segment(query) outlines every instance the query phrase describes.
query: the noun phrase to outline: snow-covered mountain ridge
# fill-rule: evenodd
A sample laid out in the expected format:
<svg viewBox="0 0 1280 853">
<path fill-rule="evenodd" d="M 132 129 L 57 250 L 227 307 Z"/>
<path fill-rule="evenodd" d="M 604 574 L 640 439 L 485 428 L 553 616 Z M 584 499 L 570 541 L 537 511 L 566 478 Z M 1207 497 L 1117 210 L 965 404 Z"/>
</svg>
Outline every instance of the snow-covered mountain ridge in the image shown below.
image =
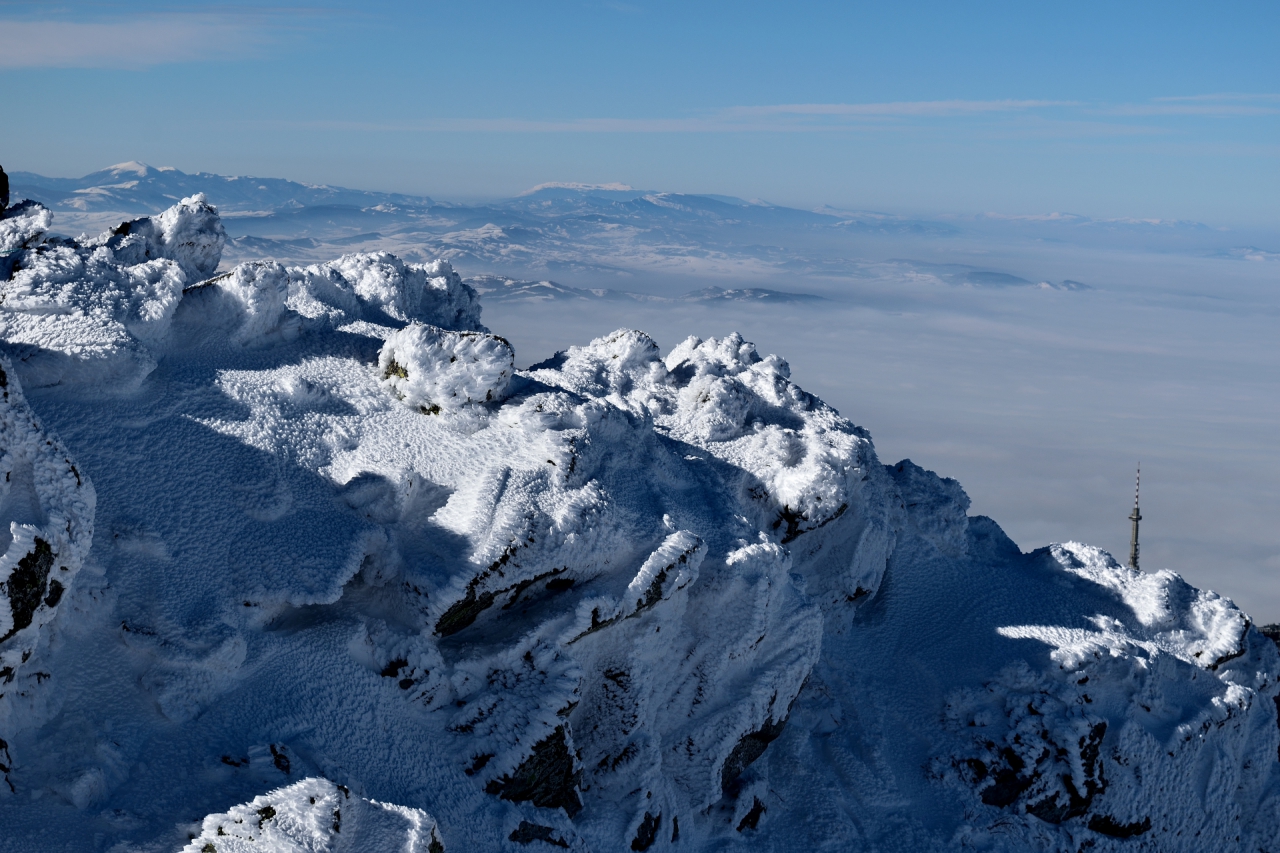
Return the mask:
<svg viewBox="0 0 1280 853">
<path fill-rule="evenodd" d="M 15 198 L 31 198 L 60 210 L 75 211 L 118 211 L 126 213 L 158 213 L 185 197 L 201 192 L 217 199 L 225 211 L 270 211 L 320 205 L 355 205 L 363 207 L 391 204 L 425 207 L 434 204 L 430 197 L 370 192 L 270 178 L 220 175 L 202 172 L 189 174 L 171 167 L 153 167 L 136 160 L 111 166 L 80 178 L 52 178 L 28 172 L 14 172 L 11 177 Z"/>
<path fill-rule="evenodd" d="M 50 212 L 28 203 L 0 220 L 3 399 L 0 403 L 0 504 L 6 517 L 0 730 L 0 848 L 228 851 L 509 849 L 1266 850 L 1280 830 L 1279 654 L 1232 603 L 1166 572 L 1138 574 L 1096 549 L 1070 542 L 1022 554 L 991 519 L 970 515 L 962 487 L 909 462 L 881 465 L 868 434 L 792 382 L 788 365 L 736 336 L 682 341 L 666 354 L 644 333 L 623 329 L 519 371 L 509 342 L 482 326 L 479 296 L 445 262 L 407 263 L 387 253 L 354 254 L 303 267 L 258 260 L 217 274 L 226 235 L 216 211 L 200 195 L 89 240 L 49 238 Z"/>
<path fill-rule="evenodd" d="M 598 289 L 600 282 L 616 281 L 624 290 L 644 290 L 650 276 L 687 279 L 690 291 L 717 282 L 734 291 L 751 282 L 762 288 L 833 295 L 852 283 L 880 280 L 980 288 L 1082 289 L 1077 278 L 1093 286 L 1091 271 L 1055 272 L 1019 250 L 1010 258 L 985 257 L 992 244 L 1022 247 L 1026 242 L 1210 256 L 1223 260 L 1260 258 L 1267 254 L 1241 245 L 1269 245 L 1275 234 L 1225 231 L 1193 222 L 1106 220 L 1066 214 L 1030 216 L 973 215 L 920 217 L 825 207 L 807 210 L 719 195 L 633 189 L 624 185 L 545 184 L 513 198 L 471 203 L 444 202 L 410 194 L 371 192 L 271 178 L 194 173 L 128 161 L 79 178 L 52 178 L 20 170 L 12 174 L 14 199 L 32 198 L 58 212 L 64 233 L 94 233 L 128 217 L 155 214 L 199 191 L 221 210 L 228 232 L 224 262 L 270 259 L 301 265 L 322 262 L 342 253 L 387 251 L 409 261 L 449 260 L 464 277 L 479 275 L 538 281 L 548 277 L 572 288 Z M 967 259 L 992 267 L 955 263 Z"/>
</svg>

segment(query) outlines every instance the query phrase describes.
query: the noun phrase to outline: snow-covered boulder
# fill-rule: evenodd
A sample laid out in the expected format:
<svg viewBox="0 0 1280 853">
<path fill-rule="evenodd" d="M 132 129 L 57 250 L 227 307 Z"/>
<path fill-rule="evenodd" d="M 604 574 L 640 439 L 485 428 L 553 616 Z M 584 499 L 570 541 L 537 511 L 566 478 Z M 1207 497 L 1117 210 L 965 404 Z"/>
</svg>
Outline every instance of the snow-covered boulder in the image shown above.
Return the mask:
<svg viewBox="0 0 1280 853">
<path fill-rule="evenodd" d="M 430 323 L 448 330 L 485 332 L 475 291 L 463 283 L 446 262 L 407 264 L 387 253 L 350 255 L 328 264 L 289 269 L 271 261 L 246 263 L 214 276 L 227 238 L 216 209 L 199 193 L 154 216 L 124 222 L 89 241 L 45 237 L 52 220 L 50 212 L 32 201 L 15 206 L 0 223 L 0 344 L 29 387 L 70 384 L 108 393 L 131 389 L 142 382 L 168 350 L 219 337 L 234 345 L 278 343 L 296 337 L 308 320 L 336 326 L 359 321 L 379 324 L 384 336 L 408 321 Z M 170 333 L 177 315 L 184 312 L 184 334 L 174 340 Z"/>
<path fill-rule="evenodd" d="M 1024 660 L 1013 660 L 981 687 L 958 689 L 948 697 L 945 720 L 954 745 L 933 764 L 940 778 L 966 791 L 976 809 L 979 802 L 1013 817 L 1028 845 L 1054 834 L 1048 827 L 1063 827 L 1067 836 L 1087 837 L 1083 830 L 1110 839 L 1150 837 L 1153 849 L 1168 849 L 1170 837 L 1199 835 L 1216 848 L 1275 820 L 1275 803 L 1264 804 L 1273 768 L 1261 755 L 1280 746 L 1280 733 L 1275 724 L 1275 680 L 1270 643 L 1250 629 L 1249 620 L 1225 599 L 1194 589 L 1169 571 L 1147 574 L 1122 566 L 1101 550 L 1071 543 L 1036 553 L 1043 570 L 1070 579 L 1094 596 L 1098 606 L 1081 627 L 1047 624 L 1002 625 L 996 630 L 1004 638 L 1041 643 L 1054 667 L 1034 668 Z M 1176 768 L 1198 767 L 1198 776 Z"/>
<path fill-rule="evenodd" d="M 51 211 L 36 202 L 28 200 L 14 205 L 6 211 L 0 211 L 3 215 L 0 219 L 0 260 L 1 264 L 10 256 L 24 249 L 33 248 L 42 241 L 53 220 Z M 0 267 L 0 270 L 7 270 L 7 267 Z"/>
<path fill-rule="evenodd" d="M 967 511 L 971 502 L 958 482 L 949 478 L 942 478 L 907 459 L 887 468 L 907 513 L 907 523 L 922 537 L 950 556 L 962 557 L 967 549 L 968 520 Z"/>
<path fill-rule="evenodd" d="M 1144 574 L 1122 566 L 1100 550 L 1071 544 L 1022 553 L 989 518 L 962 516 L 969 500 L 957 484 L 904 461 L 890 468 L 907 514 L 880 593 L 860 609 L 847 634 L 825 636 L 823 655 L 793 712 L 793 724 L 772 750 L 770 783 L 781 773 L 809 792 L 808 824 L 775 813 L 764 816 L 770 838 L 790 832 L 795 846 L 817 845 L 833 831 L 830 820 L 851 801 L 831 788 L 836 777 L 815 765 L 817 748 L 842 754 L 841 771 L 864 779 L 859 788 L 879 791 L 885 799 L 862 812 L 862 827 L 844 837 L 894 850 L 1258 850 L 1280 817 L 1275 788 L 1280 731 L 1276 724 L 1278 655 L 1230 601 L 1192 588 L 1170 572 Z M 878 664 L 853 676 L 844 661 L 853 658 L 910 667 L 911 676 Z M 855 753 L 866 742 L 891 745 L 875 756 Z M 777 795 L 760 798 L 771 813 L 783 806 Z M 802 725 L 816 733 L 812 739 L 790 737 Z"/>
<path fill-rule="evenodd" d="M 407 264 L 389 252 L 349 254 L 329 263 L 291 269 L 290 306 L 304 316 L 315 317 L 326 316 L 336 322 L 363 320 L 397 325 L 411 321 L 453 330 L 487 331 L 480 323 L 480 305 L 476 292 L 463 282 L 447 261 L 436 261 L 429 264 Z"/>
<path fill-rule="evenodd" d="M 183 848 L 183 853 L 340 853 L 442 853 L 445 849 L 440 840 L 435 821 L 425 811 L 375 801 L 352 795 L 350 789 L 321 778 L 308 778 L 257 797 L 226 812 L 207 816 L 202 823 L 201 832 Z"/>
<path fill-rule="evenodd" d="M 898 504 L 888 499 L 892 488 L 865 432 L 789 381 L 789 366 L 777 356 L 759 357 L 754 346 L 735 334 L 722 339 L 687 338 L 663 360 L 654 341 L 639 331 L 620 330 L 582 347 L 573 347 L 529 371 L 540 382 L 601 399 L 624 410 L 651 418 L 662 433 L 706 451 L 725 465 L 722 473 L 746 516 L 785 545 L 805 536 L 794 552 L 824 556 L 824 571 L 810 578 L 814 592 L 835 602 L 875 591 L 894 541 Z M 841 530 L 815 533 L 847 513 L 849 517 Z"/>
<path fill-rule="evenodd" d="M 198 193 L 165 210 L 153 220 L 163 256 L 177 262 L 189 279 L 194 281 L 212 275 L 217 268 L 227 239 L 215 208 L 208 203 L 203 193 Z"/>
<path fill-rule="evenodd" d="M 362 319 L 364 315 L 364 304 L 352 285 L 332 264 L 320 264 L 302 268 L 293 268 L 289 270 L 290 283 L 287 303 L 290 309 L 307 319 L 336 326 Z"/>
<path fill-rule="evenodd" d="M 433 413 L 478 402 L 493 402 L 503 398 L 514 374 L 514 351 L 506 340 L 498 336 L 477 332 L 452 332 L 435 326 L 413 323 L 389 336 L 380 351 L 378 367 L 384 385 L 406 404 L 425 413 Z"/>
<path fill-rule="evenodd" d="M 0 324 L 4 347 L 27 384 L 33 387 L 63 383 L 122 390 L 138 384 L 155 366 L 155 351 L 163 347 L 185 286 L 215 270 L 226 238 L 215 210 L 199 195 L 180 202 L 157 217 L 129 221 L 91 241 L 27 239 L 11 256 L 12 263 L 0 269 Z M 38 226 L 27 229 L 42 234 L 49 224 L 46 210 Z"/>
<path fill-rule="evenodd" d="M 108 248 L 117 264 L 130 266 L 161 258 L 172 260 L 178 265 L 189 282 L 193 283 L 213 274 L 219 263 L 227 238 L 215 208 L 208 204 L 204 194 L 200 193 L 182 200 L 155 217 L 145 217 L 125 222 L 103 234 L 88 245 Z"/>
<path fill-rule="evenodd" d="M 215 289 L 227 296 L 237 317 L 235 337 L 242 342 L 259 340 L 278 328 L 285 313 L 290 279 L 287 270 L 278 263 L 267 261 L 242 263 L 228 272 L 204 281 L 200 290 Z"/>
</svg>

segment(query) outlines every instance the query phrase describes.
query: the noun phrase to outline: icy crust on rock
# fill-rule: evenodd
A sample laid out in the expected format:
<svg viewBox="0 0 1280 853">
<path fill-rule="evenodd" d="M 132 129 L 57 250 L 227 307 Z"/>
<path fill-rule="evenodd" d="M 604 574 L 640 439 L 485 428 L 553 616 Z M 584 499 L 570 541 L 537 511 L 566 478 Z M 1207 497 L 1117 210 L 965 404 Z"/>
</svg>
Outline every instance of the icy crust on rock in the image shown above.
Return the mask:
<svg viewBox="0 0 1280 853">
<path fill-rule="evenodd" d="M 1210 591 L 1197 590 L 1168 569 L 1148 574 L 1119 564 L 1105 551 L 1077 543 L 1050 546 L 1049 554 L 1064 570 L 1113 592 L 1134 614 L 1129 624 L 1116 620 L 1095 619 L 1096 630 L 1070 630 L 1047 626 L 1012 626 L 1000 629 L 1003 636 L 1034 639 L 1056 646 L 1050 657 L 1064 669 L 1075 669 L 1103 649 L 1132 646 L 1150 654 L 1166 653 L 1188 664 L 1212 671 L 1244 653 L 1250 620 L 1229 601 Z"/>
<path fill-rule="evenodd" d="M 1267 850 L 1280 823 L 1276 649 L 1229 600 L 1193 588 L 1167 570 L 1149 575 L 1121 566 L 1101 550 L 1069 542 L 1022 555 L 990 519 L 965 516 L 968 499 L 958 485 L 905 461 L 889 468 L 908 515 L 878 596 L 858 611 L 851 633 L 825 637 L 823 655 L 796 707 L 788 733 L 772 750 L 771 780 L 784 773 L 793 778 L 789 791 L 811 790 L 806 822 L 780 817 L 797 847 L 909 850 L 1241 850 Z M 825 792 L 839 778 L 856 778 L 862 792 L 881 791 L 881 798 L 866 800 L 856 828 L 839 815 L 852 798 Z M 852 655 L 877 661 L 910 661 L 911 678 L 884 666 L 856 674 L 838 662 Z M 818 743 L 823 754 L 840 756 L 838 773 L 816 763 Z M 814 740 L 789 737 L 801 725 L 812 727 Z M 776 809 L 787 791 L 761 802 Z M 864 752 L 867 743 L 880 744 L 875 755 Z"/>
<path fill-rule="evenodd" d="M 1121 565 L 1100 549 L 1071 543 L 1039 552 L 1047 567 L 1081 579 L 1114 596 L 1119 608 L 1088 617 L 1089 628 L 1014 624 L 997 629 L 1001 636 L 1044 643 L 1055 666 L 1035 671 L 1024 660 L 1009 664 L 980 689 L 961 689 L 947 698 L 946 727 L 969 747 L 934 763 L 940 778 L 973 792 L 981 803 L 1036 818 L 1025 821 L 1028 841 L 1051 836 L 1046 825 L 1063 828 L 1065 838 L 1145 839 L 1125 846 L 1129 849 L 1169 850 L 1179 837 L 1200 838 L 1196 849 L 1255 849 L 1275 828 L 1274 767 L 1267 753 L 1280 746 L 1276 722 L 1274 649 L 1233 605 L 1212 593 L 1196 590 L 1167 570 L 1149 576 Z"/>
<path fill-rule="evenodd" d="M 240 342 L 251 342 L 262 338 L 279 328 L 286 311 L 286 301 L 289 292 L 290 278 L 285 268 L 278 263 L 268 261 L 244 263 L 227 272 L 201 283 L 200 287 L 217 291 L 232 308 L 230 313 L 238 319 L 233 337 Z"/>
<path fill-rule="evenodd" d="M 352 794 L 349 788 L 325 779 L 312 777 L 269 792 L 219 814 L 204 817 L 200 833 L 181 849 L 185 853 L 373 853 L 445 853 L 434 818 L 422 810 L 374 801 Z"/>
<path fill-rule="evenodd" d="M 0 270 L 0 324 L 6 348 L 30 387 L 68 381 L 111 385 L 136 383 L 156 365 L 150 348 L 164 340 L 188 278 L 209 273 L 216 267 L 225 237 L 215 212 L 200 195 L 185 200 L 158 217 L 127 222 L 89 242 L 44 238 L 48 215 Z"/>
<path fill-rule="evenodd" d="M 270 261 L 245 263 L 215 277 L 227 236 L 215 209 L 198 193 L 156 216 L 126 222 L 92 239 L 46 238 L 52 215 L 34 201 L 15 206 L 0 223 L 0 329 L 6 350 L 29 387 L 69 384 L 121 390 L 134 389 L 173 345 L 170 325 L 184 294 L 195 294 L 207 326 L 221 330 L 242 345 L 255 345 L 273 337 L 292 338 L 304 323 L 374 322 L 391 329 L 411 319 L 451 329 L 482 331 L 478 298 L 446 262 L 407 264 L 386 253 L 349 255 L 329 264 L 289 269 Z"/>
<path fill-rule="evenodd" d="M 760 357 L 752 344 L 735 334 L 722 339 L 687 338 L 662 360 L 656 343 L 641 332 L 620 330 L 583 347 L 572 347 L 529 372 L 531 378 L 581 395 L 601 399 L 633 415 L 650 418 L 660 434 L 708 453 L 721 463 L 726 488 L 750 523 L 785 545 L 849 513 L 848 522 L 830 536 L 808 537 L 798 548 L 808 561 L 821 553 L 825 570 L 813 577 L 814 591 L 836 600 L 858 598 L 875 590 L 893 546 L 896 504 L 888 499 L 889 481 L 876 458 L 868 434 L 789 381 L 789 366 L 777 356 Z"/>
<path fill-rule="evenodd" d="M 52 212 L 37 202 L 27 200 L 14 205 L 8 209 L 0 219 L 0 259 L 28 248 L 32 248 L 40 244 L 53 221 Z"/>
<path fill-rule="evenodd" d="M 867 434 L 792 382 L 786 363 L 736 336 L 680 342 L 666 357 L 646 334 L 623 329 L 518 372 L 510 345 L 481 327 L 477 299 L 444 264 L 406 265 L 387 255 L 361 255 L 298 270 L 260 261 L 195 281 L 175 258 L 116 257 L 108 241 L 27 247 L 5 294 L 6 344 L 40 419 L 26 409 L 9 368 L 4 427 L 10 578 L 92 566 L 62 591 L 6 580 L 11 610 L 33 616 L 0 650 L 26 687 L 2 693 L 0 849 L 90 848 L 106 836 L 122 850 L 181 849 L 174 827 L 209 813 L 191 850 L 520 849 L 1006 850 L 1264 851 L 1280 829 L 1277 651 L 1229 601 L 1191 588 L 1169 572 L 1143 575 L 1072 543 L 1023 554 L 990 519 L 970 516 L 962 488 L 908 461 L 882 466 Z M 144 358 L 136 372 L 83 369 L 103 329 Z"/>
<path fill-rule="evenodd" d="M 108 247 L 117 263 L 123 266 L 137 265 L 153 259 L 164 258 L 175 262 L 189 281 L 197 281 L 212 274 L 218 266 L 226 241 L 226 236 L 215 208 L 208 204 L 204 195 L 200 193 L 185 199 L 154 217 L 145 217 L 123 223 L 89 244 Z"/>
<path fill-rule="evenodd" d="M 10 769 L 6 738 L 41 715 L 41 701 L 53 686 L 43 684 L 52 674 L 44 669 L 42 629 L 55 618 L 91 548 L 96 498 L 94 488 L 57 437 L 42 427 L 27 403 L 9 362 L 0 359 L 0 536 L 0 710 L 0 771 L 7 775 Z"/>
<path fill-rule="evenodd" d="M 471 403 L 502 400 L 514 374 L 514 351 L 504 338 L 479 332 L 452 332 L 435 326 L 412 323 L 388 337 L 380 351 L 378 365 L 384 386 L 407 405 L 426 413 L 437 413 L 442 409 L 456 409 Z"/>
<path fill-rule="evenodd" d="M 480 305 L 476 292 L 462 281 L 448 262 L 439 260 L 426 264 L 407 264 L 388 252 L 345 255 L 334 262 L 290 269 L 290 308 L 309 318 L 328 318 L 336 324 L 355 321 L 402 323 L 413 321 L 454 330 L 486 331 L 480 323 Z"/>
<path fill-rule="evenodd" d="M 1092 830 L 1116 838 L 1141 837 L 1157 826 L 1162 834 L 1228 838 L 1254 822 L 1259 798 L 1241 792 L 1264 790 L 1273 768 L 1252 759 L 1252 752 L 1280 742 L 1271 718 L 1277 707 L 1267 699 L 1276 692 L 1274 667 L 1257 669 L 1267 656 L 1251 655 L 1250 620 L 1215 593 L 1195 590 L 1170 571 L 1145 574 L 1121 565 L 1100 549 L 1072 543 L 1050 547 L 1045 555 L 1064 571 L 1112 592 L 1129 613 L 1092 615 L 1089 628 L 1015 624 L 999 628 L 1001 636 L 1044 642 L 1058 668 L 1036 673 L 1023 664 L 1010 665 L 981 691 L 962 691 L 951 697 L 946 714 L 952 727 L 977 729 L 978 750 L 960 764 L 960 779 L 973 785 L 984 803 L 1017 808 L 1055 825 L 1075 818 Z M 1198 777 L 1176 769 L 1179 764 L 1198 767 Z M 1247 655 L 1254 660 L 1232 665 Z M 1101 750 L 1110 742 L 1110 757 Z"/>
</svg>

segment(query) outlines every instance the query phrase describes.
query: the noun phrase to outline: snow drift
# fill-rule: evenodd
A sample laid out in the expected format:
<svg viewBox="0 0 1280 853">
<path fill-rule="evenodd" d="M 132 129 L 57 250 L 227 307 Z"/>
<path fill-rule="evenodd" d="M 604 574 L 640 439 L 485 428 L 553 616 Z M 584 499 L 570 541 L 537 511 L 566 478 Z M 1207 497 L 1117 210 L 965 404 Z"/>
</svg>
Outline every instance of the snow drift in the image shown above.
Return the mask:
<svg viewBox="0 0 1280 853">
<path fill-rule="evenodd" d="M 1228 600 L 1191 588 L 1172 573 L 1140 574 L 1081 544 L 1021 552 L 990 519 L 970 516 L 962 488 L 909 462 L 881 465 L 868 434 L 793 383 L 787 363 L 736 336 L 679 342 L 667 355 L 644 333 L 622 329 L 518 371 L 510 344 L 481 326 L 479 300 L 446 263 L 408 264 L 388 254 L 359 254 L 304 268 L 257 261 L 215 274 L 224 237 L 214 209 L 200 196 L 91 240 L 48 239 L 49 214 L 30 204 L 4 226 L 4 403 L 0 403 L 1 505 L 11 538 L 3 557 L 0 723 L 2 849 L 263 851 L 496 849 L 1265 850 L 1280 829 L 1277 651 Z"/>
</svg>

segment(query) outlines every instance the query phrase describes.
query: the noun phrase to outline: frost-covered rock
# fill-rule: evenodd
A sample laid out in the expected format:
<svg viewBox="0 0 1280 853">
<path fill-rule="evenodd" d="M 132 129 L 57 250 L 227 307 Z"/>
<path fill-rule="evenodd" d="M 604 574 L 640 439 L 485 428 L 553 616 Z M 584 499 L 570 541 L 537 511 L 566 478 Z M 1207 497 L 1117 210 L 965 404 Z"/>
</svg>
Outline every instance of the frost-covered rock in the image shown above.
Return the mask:
<svg viewBox="0 0 1280 853">
<path fill-rule="evenodd" d="M 462 281 L 447 261 L 436 261 L 429 264 L 407 264 L 388 252 L 348 254 L 333 262 L 291 269 L 290 306 L 306 317 L 326 316 L 337 322 L 360 320 L 397 323 L 416 322 L 454 330 L 487 331 L 480 323 L 480 306 L 476 292 Z"/>
<path fill-rule="evenodd" d="M 969 499 L 958 482 L 949 478 L 941 478 L 906 459 L 888 468 L 907 514 L 908 523 L 919 535 L 950 556 L 963 557 L 967 549 Z"/>
<path fill-rule="evenodd" d="M 196 194 L 181 201 L 154 217 L 145 217 L 125 222 L 103 234 L 90 244 L 107 248 L 117 263 L 130 266 L 161 258 L 175 261 L 189 282 L 194 282 L 212 275 L 219 263 L 227 238 L 215 208 L 208 204 L 203 194 Z"/>
<path fill-rule="evenodd" d="M 1016 815 L 1031 837 L 1046 834 L 1041 825 L 1061 826 L 1077 836 L 1084 829 L 1108 838 L 1151 836 L 1153 849 L 1167 849 L 1170 837 L 1201 835 L 1214 847 L 1255 830 L 1261 807 L 1264 825 L 1275 818 L 1274 804 L 1263 805 L 1273 768 L 1259 757 L 1280 741 L 1274 720 L 1276 687 L 1268 641 L 1251 631 L 1247 618 L 1225 599 L 1194 589 L 1169 571 L 1148 575 L 1123 566 L 1096 548 L 1070 544 L 1048 548 L 1037 555 L 1045 568 L 1084 580 L 1107 605 L 1087 619 L 1088 627 L 1053 625 L 1006 625 L 997 630 L 1002 637 L 1043 642 L 1056 666 L 1033 670 L 1023 659 L 1010 663 L 981 688 L 961 688 L 948 697 L 946 721 L 961 747 L 935 763 L 940 775 L 982 803 Z M 1198 777 L 1176 769 L 1196 766 Z"/>
<path fill-rule="evenodd" d="M 224 813 L 210 815 L 203 820 L 201 833 L 183 848 L 183 853 L 314 853 L 318 851 L 363 853 L 444 853 L 435 821 L 422 810 L 378 802 L 355 796 L 345 787 L 321 778 L 309 778 L 259 796 Z"/>
<path fill-rule="evenodd" d="M 141 381 L 155 366 L 154 350 L 164 344 L 185 285 L 214 271 L 226 238 L 215 210 L 199 195 L 182 201 L 159 216 L 127 222 L 91 241 L 27 239 L 0 274 L 0 317 L 5 347 L 29 386 L 71 383 L 126 388 Z M 26 229 L 41 236 L 50 223 L 48 212 L 41 209 L 38 226 Z"/>
<path fill-rule="evenodd" d="M 497 401 L 504 397 L 515 371 L 513 349 L 504 338 L 480 332 L 453 332 L 433 326 L 413 323 L 389 336 L 380 351 L 378 366 L 384 385 L 406 404 L 425 413 L 438 412 L 442 409 L 455 409 L 471 403 Z"/>
<path fill-rule="evenodd" d="M 163 257 L 176 261 L 190 280 L 195 281 L 213 274 L 219 264 L 226 240 L 226 236 L 215 208 L 208 203 L 203 193 L 198 193 L 165 210 L 152 220 L 151 238 L 157 242 Z"/>
<path fill-rule="evenodd" d="M 1228 600 L 1190 587 L 1171 573 L 1143 574 L 1121 566 L 1100 550 L 1070 544 L 1022 554 L 988 518 L 962 516 L 968 500 L 956 483 L 904 462 L 890 468 L 908 516 L 878 596 L 861 609 L 847 637 L 825 636 L 823 657 L 793 714 L 794 726 L 808 725 L 825 749 L 843 753 L 842 772 L 865 778 L 864 790 L 879 789 L 887 799 L 863 812 L 864 827 L 843 837 L 893 850 L 1264 850 L 1278 818 L 1275 783 L 1277 665 L 1275 650 Z M 832 775 L 813 766 L 815 744 L 785 738 L 773 751 L 774 765 L 812 792 L 807 808 L 812 822 L 830 832 L 833 812 L 848 806 L 846 796 L 826 794 Z M 853 677 L 839 662 L 851 656 L 878 662 L 908 662 L 912 676 L 879 665 Z M 825 831 L 782 818 L 798 845 L 819 843 Z M 866 757 L 851 751 L 866 743 L 892 744 L 889 751 Z M 922 805 L 905 808 L 888 804 L 908 796 Z M 761 800 L 773 810 L 781 803 L 768 795 Z"/>
<path fill-rule="evenodd" d="M 0 678 L 0 745 L 19 728 L 37 723 L 36 695 L 51 672 L 42 669 L 43 629 L 54 618 L 89 553 L 93 536 L 96 495 L 92 484 L 78 468 L 59 439 L 42 427 L 29 407 L 9 363 L 0 358 L 0 518 Z M 10 761 L 0 760 L 0 772 L 8 774 Z"/>
<path fill-rule="evenodd" d="M 795 549 L 812 555 L 823 551 L 824 571 L 811 579 L 815 591 L 835 602 L 875 591 L 893 546 L 897 504 L 887 499 L 892 488 L 865 432 L 789 381 L 789 366 L 777 356 L 761 358 L 752 345 L 735 334 L 723 339 L 687 339 L 661 360 L 657 345 L 644 333 L 621 329 L 584 347 L 573 347 L 531 370 L 530 375 L 545 383 L 602 399 L 627 411 L 650 417 L 662 433 L 706 451 L 725 466 L 722 472 L 746 516 L 785 545 L 849 513 L 844 529 L 808 537 Z"/>
<path fill-rule="evenodd" d="M 645 333 L 621 329 L 519 372 L 509 345 L 480 327 L 478 301 L 445 264 L 407 265 L 388 255 L 355 255 L 300 270 L 263 262 L 204 277 L 216 231 L 195 204 L 173 214 L 191 233 L 156 220 L 89 245 L 32 234 L 3 290 L 6 402 L 0 408 L 1 491 L 11 539 L 0 564 L 8 610 L 0 702 L 0 849 L 93 849 L 106 835 L 121 849 L 180 849 L 174 826 L 211 811 L 186 850 L 575 849 L 579 850 L 1264 851 L 1280 831 L 1280 652 L 1228 601 L 1169 574 L 1132 572 L 1098 550 L 1069 543 L 1023 554 L 990 519 L 972 515 L 961 485 L 909 462 L 882 466 L 867 433 L 797 386 L 782 358 L 761 355 L 739 336 L 685 340 L 665 356 Z"/>
<path fill-rule="evenodd" d="M 36 202 L 28 200 L 14 205 L 6 211 L 0 211 L 3 215 L 0 219 L 0 258 L 12 255 L 24 249 L 33 248 L 42 241 L 53 220 L 51 211 Z"/>
<path fill-rule="evenodd" d="M 276 262 L 248 262 L 237 266 L 228 272 L 204 282 L 204 287 L 214 288 L 227 295 L 239 315 L 236 333 L 237 340 L 248 342 L 262 338 L 278 328 L 286 310 L 290 278 L 285 268 Z"/>
<path fill-rule="evenodd" d="M 4 349 L 29 388 L 67 383 L 109 392 L 131 389 L 143 381 L 169 349 L 213 334 L 240 345 L 255 344 L 271 337 L 295 338 L 305 321 L 321 319 L 335 325 L 359 321 L 381 324 L 387 334 L 407 321 L 431 323 L 449 330 L 482 331 L 478 299 L 445 262 L 408 265 L 387 253 L 348 255 L 330 264 L 288 270 L 272 261 L 246 263 L 215 276 L 227 236 L 215 209 L 198 193 L 157 215 L 125 222 L 90 241 L 45 238 L 52 219 L 50 212 L 32 201 L 15 206 L 0 223 L 0 326 Z M 170 331 L 187 294 L 185 334 L 175 341 Z"/>
</svg>

